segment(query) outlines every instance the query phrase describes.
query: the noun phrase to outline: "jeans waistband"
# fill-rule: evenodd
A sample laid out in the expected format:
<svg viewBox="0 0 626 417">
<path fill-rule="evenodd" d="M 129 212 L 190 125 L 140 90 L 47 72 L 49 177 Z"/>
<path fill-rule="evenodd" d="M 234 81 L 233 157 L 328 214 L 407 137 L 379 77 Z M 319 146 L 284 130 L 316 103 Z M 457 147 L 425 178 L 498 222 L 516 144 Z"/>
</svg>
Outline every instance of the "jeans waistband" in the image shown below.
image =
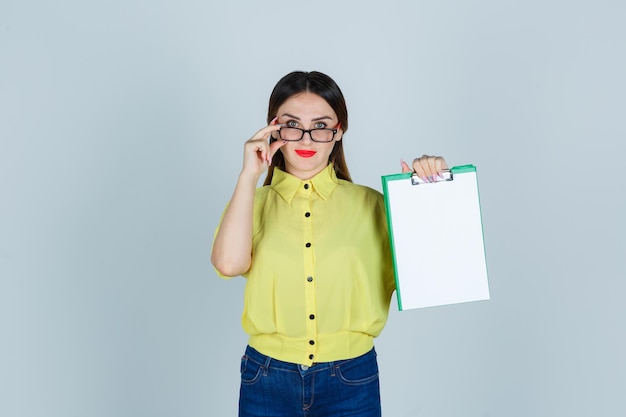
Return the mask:
<svg viewBox="0 0 626 417">
<path fill-rule="evenodd" d="M 245 356 L 249 359 L 263 366 L 267 369 L 272 368 L 293 371 L 300 371 L 308 369 L 320 370 L 329 369 L 333 372 L 335 365 L 339 365 L 358 358 L 340 360 L 331 362 L 315 362 L 311 367 L 290 362 L 286 362 L 270 357 L 259 352 L 250 346 L 246 346 Z M 373 348 L 369 352 L 361 356 L 362 357 L 369 355 L 376 355 L 375 351 Z"/>
</svg>

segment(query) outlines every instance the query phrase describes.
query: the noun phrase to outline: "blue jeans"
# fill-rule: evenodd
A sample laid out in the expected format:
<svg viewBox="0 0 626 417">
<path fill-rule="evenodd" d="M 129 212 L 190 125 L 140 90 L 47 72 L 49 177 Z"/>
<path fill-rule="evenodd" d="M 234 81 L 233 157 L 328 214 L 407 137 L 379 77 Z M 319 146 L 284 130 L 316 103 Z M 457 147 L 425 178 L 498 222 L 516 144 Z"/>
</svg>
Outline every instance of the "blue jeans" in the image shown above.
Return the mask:
<svg viewBox="0 0 626 417">
<path fill-rule="evenodd" d="M 264 355 L 248 346 L 241 362 L 241 382 L 239 406 L 239 417 L 381 417 L 381 412 L 378 370 L 375 349 L 357 358 L 333 362 L 319 363 L 309 367 L 277 360 Z"/>
</svg>

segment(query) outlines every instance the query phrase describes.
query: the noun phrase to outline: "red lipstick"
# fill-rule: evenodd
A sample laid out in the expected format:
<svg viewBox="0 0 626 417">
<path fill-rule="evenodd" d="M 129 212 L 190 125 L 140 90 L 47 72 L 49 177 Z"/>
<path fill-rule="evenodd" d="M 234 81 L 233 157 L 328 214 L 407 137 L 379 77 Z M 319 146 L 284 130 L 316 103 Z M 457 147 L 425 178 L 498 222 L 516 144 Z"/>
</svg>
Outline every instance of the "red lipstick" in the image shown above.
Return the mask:
<svg viewBox="0 0 626 417">
<path fill-rule="evenodd" d="M 298 150 L 294 151 L 300 156 L 305 158 L 309 158 L 315 155 L 316 153 L 316 151 L 308 150 Z"/>
</svg>

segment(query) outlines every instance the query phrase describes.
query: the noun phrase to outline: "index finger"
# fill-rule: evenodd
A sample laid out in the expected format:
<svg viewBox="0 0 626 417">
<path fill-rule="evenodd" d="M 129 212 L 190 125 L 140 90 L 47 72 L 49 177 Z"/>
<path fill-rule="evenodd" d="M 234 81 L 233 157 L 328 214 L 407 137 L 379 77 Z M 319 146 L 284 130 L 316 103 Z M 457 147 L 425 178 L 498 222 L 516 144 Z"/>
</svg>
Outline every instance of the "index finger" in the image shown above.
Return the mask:
<svg viewBox="0 0 626 417">
<path fill-rule="evenodd" d="M 277 131 L 281 129 L 284 125 L 276 124 L 272 124 L 274 125 L 269 125 L 259 130 L 252 138 L 253 140 L 258 139 L 263 139 L 267 140 L 269 136 L 273 131 Z"/>
<path fill-rule="evenodd" d="M 412 168 L 419 178 L 426 182 L 428 178 L 429 174 L 427 171 L 428 166 L 427 159 L 430 155 L 422 155 L 421 157 L 414 159 L 412 164 Z"/>
</svg>

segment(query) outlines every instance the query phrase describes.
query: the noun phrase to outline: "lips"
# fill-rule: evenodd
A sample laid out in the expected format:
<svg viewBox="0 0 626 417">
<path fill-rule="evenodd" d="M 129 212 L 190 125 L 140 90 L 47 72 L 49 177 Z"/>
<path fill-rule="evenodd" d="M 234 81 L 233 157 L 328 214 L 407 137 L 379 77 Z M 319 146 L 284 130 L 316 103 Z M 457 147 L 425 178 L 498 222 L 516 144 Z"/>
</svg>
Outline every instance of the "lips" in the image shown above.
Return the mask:
<svg viewBox="0 0 626 417">
<path fill-rule="evenodd" d="M 296 154 L 300 156 L 305 158 L 309 158 L 315 155 L 316 153 L 316 151 L 308 150 L 295 150 Z"/>
</svg>

